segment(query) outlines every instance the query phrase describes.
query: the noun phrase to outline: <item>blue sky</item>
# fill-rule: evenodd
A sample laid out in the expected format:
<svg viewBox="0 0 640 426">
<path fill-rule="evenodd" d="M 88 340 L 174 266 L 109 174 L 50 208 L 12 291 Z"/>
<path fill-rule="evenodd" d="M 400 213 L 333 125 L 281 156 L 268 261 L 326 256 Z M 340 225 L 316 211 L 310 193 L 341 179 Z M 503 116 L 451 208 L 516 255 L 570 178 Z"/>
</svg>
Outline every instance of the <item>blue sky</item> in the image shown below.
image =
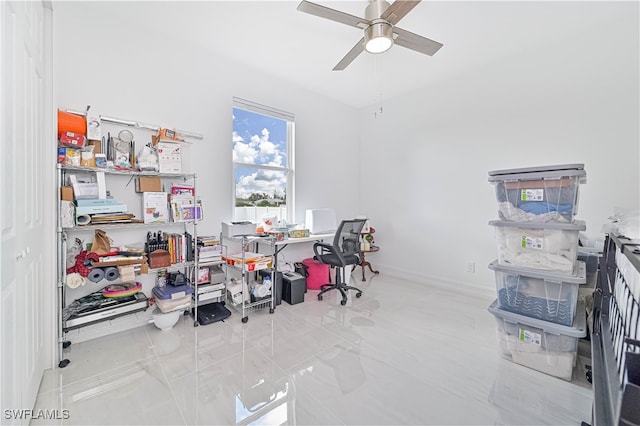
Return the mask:
<svg viewBox="0 0 640 426">
<path fill-rule="evenodd" d="M 283 120 L 240 109 L 233 108 L 233 159 L 234 163 L 240 163 L 286 167 L 287 161 L 286 154 L 287 123 Z M 236 197 L 246 198 L 253 192 L 273 194 L 274 190 L 282 194 L 286 188 L 286 174 L 280 171 L 264 170 L 259 170 L 243 167 L 237 167 L 234 172 L 234 177 L 236 184 Z"/>
</svg>

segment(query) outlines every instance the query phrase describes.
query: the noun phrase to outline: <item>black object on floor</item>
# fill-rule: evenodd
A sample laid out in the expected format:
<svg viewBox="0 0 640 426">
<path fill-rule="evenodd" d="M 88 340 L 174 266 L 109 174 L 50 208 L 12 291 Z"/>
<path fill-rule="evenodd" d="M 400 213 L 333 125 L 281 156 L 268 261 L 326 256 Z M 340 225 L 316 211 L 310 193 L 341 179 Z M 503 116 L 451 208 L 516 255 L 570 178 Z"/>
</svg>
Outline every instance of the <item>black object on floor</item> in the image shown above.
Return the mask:
<svg viewBox="0 0 640 426">
<path fill-rule="evenodd" d="M 292 272 L 283 272 L 283 293 L 282 298 L 289 304 L 293 305 L 304 302 L 304 296 L 306 288 L 306 279 L 302 275 Z"/>
<path fill-rule="evenodd" d="M 200 325 L 207 325 L 227 318 L 232 314 L 222 303 L 218 302 L 214 302 L 209 304 L 198 306 L 197 315 L 197 320 Z"/>
</svg>

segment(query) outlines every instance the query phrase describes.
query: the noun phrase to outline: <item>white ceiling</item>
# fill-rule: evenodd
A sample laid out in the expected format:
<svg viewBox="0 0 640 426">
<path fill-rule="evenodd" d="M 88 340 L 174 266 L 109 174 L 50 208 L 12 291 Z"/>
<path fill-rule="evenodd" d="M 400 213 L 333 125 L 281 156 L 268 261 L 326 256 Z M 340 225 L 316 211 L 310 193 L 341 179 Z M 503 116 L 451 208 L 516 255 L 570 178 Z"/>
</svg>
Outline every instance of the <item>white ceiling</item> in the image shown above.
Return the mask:
<svg viewBox="0 0 640 426">
<path fill-rule="evenodd" d="M 548 43 L 565 34 L 590 28 L 597 32 L 603 23 L 622 18 L 629 11 L 607 1 L 434 1 L 424 0 L 397 25 L 402 28 L 443 43 L 442 49 L 432 57 L 397 46 L 380 55 L 362 54 L 344 71 L 332 71 L 333 67 L 363 35 L 358 29 L 297 11 L 298 1 L 195 1 L 91 2 L 94 12 L 126 21 L 130 20 L 145 28 L 151 28 L 199 45 L 214 53 L 234 58 L 238 61 L 349 105 L 359 108 L 377 103 L 380 98 L 384 99 L 437 83 L 440 79 L 469 72 L 488 63 L 543 43 Z M 367 1 L 336 1 L 316 0 L 320 4 L 355 15 L 363 16 Z"/>
</svg>

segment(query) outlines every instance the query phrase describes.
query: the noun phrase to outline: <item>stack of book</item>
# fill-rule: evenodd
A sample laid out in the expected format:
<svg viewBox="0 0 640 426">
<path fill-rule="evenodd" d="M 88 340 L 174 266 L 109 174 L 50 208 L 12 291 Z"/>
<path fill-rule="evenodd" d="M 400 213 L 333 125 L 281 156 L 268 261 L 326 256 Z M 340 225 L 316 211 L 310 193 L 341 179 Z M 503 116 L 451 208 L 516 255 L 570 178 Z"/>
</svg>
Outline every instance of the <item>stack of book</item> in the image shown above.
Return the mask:
<svg viewBox="0 0 640 426">
<path fill-rule="evenodd" d="M 213 236 L 197 236 L 197 247 L 198 259 L 200 263 L 206 262 L 219 261 L 222 257 L 222 248 L 220 242 L 218 238 Z"/>
<path fill-rule="evenodd" d="M 168 244 L 168 249 L 170 256 L 171 264 L 181 263 L 193 261 L 193 240 L 191 235 L 187 232 L 183 234 L 174 233 L 170 234 L 164 234 L 163 238 Z"/>
</svg>

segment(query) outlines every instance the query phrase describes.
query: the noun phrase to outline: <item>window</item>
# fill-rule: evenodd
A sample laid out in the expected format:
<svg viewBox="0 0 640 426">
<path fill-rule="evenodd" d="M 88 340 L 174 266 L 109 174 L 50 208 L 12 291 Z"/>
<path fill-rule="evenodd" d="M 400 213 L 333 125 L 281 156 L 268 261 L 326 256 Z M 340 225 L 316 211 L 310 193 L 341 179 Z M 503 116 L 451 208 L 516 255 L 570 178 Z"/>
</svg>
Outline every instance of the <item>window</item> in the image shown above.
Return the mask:
<svg viewBox="0 0 640 426">
<path fill-rule="evenodd" d="M 275 217 L 279 220 L 284 220 L 290 223 L 294 221 L 293 212 L 293 190 L 294 184 L 293 161 L 294 118 L 292 114 L 237 98 L 233 98 L 233 167 L 234 221 L 247 220 L 260 223 L 265 217 Z"/>
</svg>

